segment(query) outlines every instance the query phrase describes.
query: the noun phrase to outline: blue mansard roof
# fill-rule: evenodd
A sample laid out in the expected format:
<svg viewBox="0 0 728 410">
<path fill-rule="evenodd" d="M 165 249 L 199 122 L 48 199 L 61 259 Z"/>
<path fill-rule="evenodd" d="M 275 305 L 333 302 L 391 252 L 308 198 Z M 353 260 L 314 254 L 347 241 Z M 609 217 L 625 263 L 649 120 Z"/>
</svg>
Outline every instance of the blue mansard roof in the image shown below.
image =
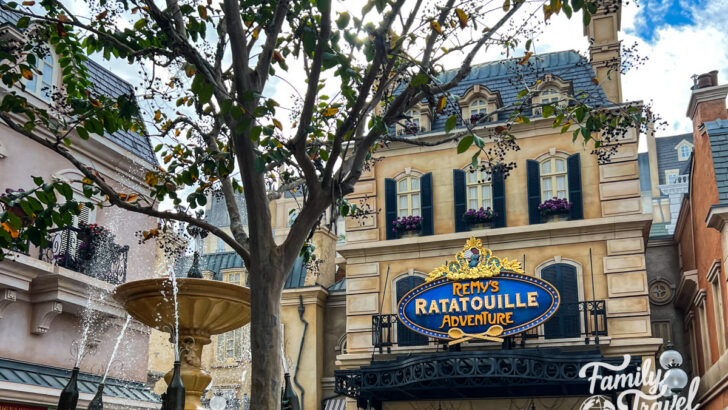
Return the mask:
<svg viewBox="0 0 728 410">
<path fill-rule="evenodd" d="M 491 92 L 499 94 L 504 106 L 511 106 L 517 99 L 517 95 L 526 85 L 531 86 L 548 74 L 570 84 L 575 95 L 584 93 L 588 94 L 587 103 L 596 106 L 602 106 L 613 105 L 608 100 L 601 86 L 595 84 L 592 80 L 595 76 L 594 72 L 588 60 L 575 51 L 569 50 L 536 55 L 532 56 L 526 65 L 519 65 L 520 58 L 495 61 L 474 65 L 469 75 L 450 91 L 454 95 L 461 97 L 475 85 L 487 87 Z M 443 130 L 447 116 L 441 114 L 432 123 L 431 132 L 438 132 Z M 449 70 L 439 76 L 440 83 L 445 83 L 454 77 L 458 70 Z M 506 119 L 507 115 L 500 115 L 499 119 Z"/>
</svg>

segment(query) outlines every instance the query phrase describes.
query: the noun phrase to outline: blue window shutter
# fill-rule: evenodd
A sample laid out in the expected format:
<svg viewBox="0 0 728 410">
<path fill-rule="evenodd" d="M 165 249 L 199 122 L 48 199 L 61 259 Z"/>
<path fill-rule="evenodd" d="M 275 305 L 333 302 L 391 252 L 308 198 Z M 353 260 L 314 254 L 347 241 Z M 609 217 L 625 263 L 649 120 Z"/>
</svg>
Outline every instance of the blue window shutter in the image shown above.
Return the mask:
<svg viewBox="0 0 728 410">
<path fill-rule="evenodd" d="M 583 219 L 583 204 L 582 193 L 581 174 L 580 157 L 578 153 L 577 153 L 567 157 L 567 167 L 569 190 L 569 200 L 572 204 L 570 209 L 569 216 L 571 220 L 576 220 Z"/>
<path fill-rule="evenodd" d="M 397 206 L 396 183 L 395 179 L 385 178 L 385 225 L 386 239 L 398 239 L 398 234 L 393 229 L 392 222 L 397 218 Z"/>
<path fill-rule="evenodd" d="M 566 264 L 555 264 L 546 267 L 542 270 L 541 275 L 542 279 L 552 284 L 559 292 L 561 299 L 561 303 L 559 309 L 544 325 L 544 335 L 546 339 L 569 338 L 580 337 L 581 331 L 578 300 L 578 285 L 576 267 Z"/>
<path fill-rule="evenodd" d="M 434 223 L 432 181 L 432 173 L 427 173 L 420 178 L 420 184 L 421 202 L 423 222 L 422 225 L 422 231 L 421 235 L 425 236 L 428 235 L 433 235 L 434 231 Z"/>
<path fill-rule="evenodd" d="M 453 187 L 454 209 L 454 215 L 455 231 L 458 232 L 468 231 L 469 228 L 463 219 L 463 215 L 467 210 L 467 201 L 466 190 L 465 171 L 458 169 L 453 169 Z"/>
<path fill-rule="evenodd" d="M 408 328 L 398 320 L 397 323 L 397 344 L 400 346 L 409 346 L 426 345 L 428 344 L 428 340 L 427 336 L 421 334 L 413 331 Z M 395 286 L 396 290 L 396 298 L 397 302 L 407 293 L 412 289 L 425 281 L 422 277 L 416 276 L 407 276 L 397 281 Z"/>
<path fill-rule="evenodd" d="M 538 162 L 534 160 L 527 160 L 527 186 L 528 198 L 529 220 L 529 224 L 537 224 L 543 222 L 538 207 L 541 203 L 540 172 L 540 166 Z"/>
<path fill-rule="evenodd" d="M 493 228 L 506 227 L 506 212 L 505 189 L 505 182 L 504 173 L 500 170 L 495 170 L 492 175 L 492 180 L 491 182 L 493 198 L 493 211 L 498 215 L 494 218 Z"/>
</svg>

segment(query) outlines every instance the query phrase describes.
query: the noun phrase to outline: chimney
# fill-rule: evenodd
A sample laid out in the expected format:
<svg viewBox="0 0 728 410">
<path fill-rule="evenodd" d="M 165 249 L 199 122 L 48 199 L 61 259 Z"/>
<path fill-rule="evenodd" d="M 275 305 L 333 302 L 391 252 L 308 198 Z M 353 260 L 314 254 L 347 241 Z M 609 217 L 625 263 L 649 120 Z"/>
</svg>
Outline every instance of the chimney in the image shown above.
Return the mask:
<svg viewBox="0 0 728 410">
<path fill-rule="evenodd" d="M 618 33 L 621 28 L 621 0 L 600 0 L 597 12 L 592 15 L 589 25 L 584 27 L 584 34 L 590 42 L 589 51 L 591 64 L 602 87 L 609 101 L 616 103 L 622 103 L 621 73 L 621 43 L 618 37 Z"/>
<path fill-rule="evenodd" d="M 718 71 L 714 70 L 697 76 L 694 81 L 686 115 L 693 121 L 695 131 L 701 124 L 719 119 L 728 119 L 728 113 L 726 110 L 726 96 L 728 96 L 728 84 L 719 85 L 718 76 Z"/>
</svg>

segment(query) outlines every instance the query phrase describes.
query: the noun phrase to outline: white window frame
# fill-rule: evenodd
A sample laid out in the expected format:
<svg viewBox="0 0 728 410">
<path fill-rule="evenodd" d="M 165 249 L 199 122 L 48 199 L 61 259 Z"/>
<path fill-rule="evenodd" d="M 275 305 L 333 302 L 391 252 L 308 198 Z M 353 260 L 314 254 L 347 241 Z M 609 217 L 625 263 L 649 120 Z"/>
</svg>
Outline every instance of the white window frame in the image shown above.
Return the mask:
<svg viewBox="0 0 728 410">
<path fill-rule="evenodd" d="M 486 115 L 488 114 L 488 101 L 482 98 L 478 98 L 471 102 L 469 106 L 470 112 L 470 116 L 477 114 L 481 114 Z"/>
<path fill-rule="evenodd" d="M 37 71 L 33 71 L 33 80 L 25 80 L 26 87 L 26 91 L 43 101 L 50 104 L 52 100 L 53 87 L 56 83 L 57 72 L 56 67 L 57 57 L 50 51 L 42 60 L 38 61 L 35 66 Z M 46 71 L 46 70 L 50 69 L 50 78 L 47 82 Z M 40 65 L 41 69 L 37 69 L 38 65 Z"/>
<path fill-rule="evenodd" d="M 480 207 L 493 209 L 493 198 L 492 179 L 487 171 L 482 171 L 479 169 L 473 169 L 471 165 L 469 165 L 464 168 L 466 175 L 466 200 L 467 208 L 470 209 L 478 210 Z M 474 207 L 471 205 L 471 201 L 475 201 L 477 205 Z M 488 193 L 489 197 L 485 199 L 484 190 Z M 471 189 L 475 189 L 475 196 L 472 196 Z"/>
<path fill-rule="evenodd" d="M 568 173 L 568 167 L 567 158 L 561 157 L 562 156 L 551 155 L 539 161 L 540 192 L 542 202 L 556 197 L 560 199 L 565 199 L 569 200 Z M 545 194 L 544 183 L 545 180 L 550 180 L 551 187 L 548 195 Z M 564 186 L 563 190 L 558 190 L 558 181 L 560 176 L 563 176 Z M 559 162 L 563 162 L 563 171 L 556 171 L 556 164 Z M 543 168 L 546 163 L 549 163 L 550 169 L 549 173 L 544 173 Z M 564 191 L 565 193 L 563 197 L 558 195 L 558 191 Z"/>
<path fill-rule="evenodd" d="M 403 175 L 396 179 L 397 213 L 397 217 L 410 216 L 422 216 L 422 199 L 420 181 L 420 175 L 411 173 Z M 406 190 L 402 190 L 401 183 L 406 180 Z M 407 206 L 406 208 L 402 206 L 402 199 L 407 200 Z M 416 181 L 416 188 L 413 188 L 413 182 Z M 417 206 L 415 206 L 414 199 L 416 198 Z M 416 209 L 417 213 L 413 214 Z"/>
<path fill-rule="evenodd" d="M 693 144 L 692 144 L 686 140 L 682 140 L 680 143 L 675 146 L 675 148 L 677 152 L 677 156 L 679 161 L 686 161 L 689 159 L 693 149 Z M 683 152 L 683 148 L 687 148 L 687 153 Z"/>
</svg>

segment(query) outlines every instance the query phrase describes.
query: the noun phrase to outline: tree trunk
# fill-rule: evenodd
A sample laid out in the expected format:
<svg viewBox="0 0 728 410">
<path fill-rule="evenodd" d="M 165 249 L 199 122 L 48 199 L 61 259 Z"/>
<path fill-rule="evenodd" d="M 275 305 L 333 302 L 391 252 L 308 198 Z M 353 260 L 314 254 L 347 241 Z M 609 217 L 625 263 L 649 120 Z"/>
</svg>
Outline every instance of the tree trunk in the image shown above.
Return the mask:
<svg viewBox="0 0 728 410">
<path fill-rule="evenodd" d="M 251 409 L 260 409 L 275 410 L 280 409 L 281 401 L 282 359 L 281 353 L 282 337 L 280 326 L 280 305 L 284 276 L 279 270 L 280 266 L 268 266 L 255 268 L 250 271 L 251 307 L 251 326 L 250 330 L 252 363 Z"/>
</svg>

